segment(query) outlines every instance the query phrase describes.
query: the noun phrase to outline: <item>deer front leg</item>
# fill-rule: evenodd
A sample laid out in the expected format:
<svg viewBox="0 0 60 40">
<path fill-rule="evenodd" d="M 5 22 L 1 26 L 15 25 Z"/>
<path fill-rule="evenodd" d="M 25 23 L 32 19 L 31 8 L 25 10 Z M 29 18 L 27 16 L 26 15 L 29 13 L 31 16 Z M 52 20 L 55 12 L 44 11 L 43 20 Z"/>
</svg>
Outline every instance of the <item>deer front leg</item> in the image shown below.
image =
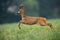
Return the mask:
<svg viewBox="0 0 60 40">
<path fill-rule="evenodd" d="M 21 29 L 20 26 L 20 20 L 18 23 L 18 28 Z"/>
<path fill-rule="evenodd" d="M 21 29 L 20 25 L 22 22 L 23 21 L 19 21 L 18 24 L 18 28 Z"/>
</svg>

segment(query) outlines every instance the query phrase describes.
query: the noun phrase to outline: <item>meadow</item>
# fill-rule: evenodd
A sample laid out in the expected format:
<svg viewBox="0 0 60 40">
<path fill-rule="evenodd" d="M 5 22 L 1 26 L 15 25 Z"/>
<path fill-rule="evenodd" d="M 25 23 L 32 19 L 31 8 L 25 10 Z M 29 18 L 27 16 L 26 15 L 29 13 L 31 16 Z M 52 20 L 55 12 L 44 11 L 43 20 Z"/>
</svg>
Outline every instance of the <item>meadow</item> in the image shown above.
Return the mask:
<svg viewBox="0 0 60 40">
<path fill-rule="evenodd" d="M 29 25 L 21 24 L 21 29 L 19 30 L 17 26 L 18 25 L 17 21 L 16 23 L 8 23 L 0 24 L 0 40 L 60 40 L 60 19 L 50 19 L 46 21 L 49 22 L 53 24 L 54 25 L 54 29 L 56 30 L 52 31 L 51 32 L 50 27 L 46 26 L 41 26 L 37 24 L 33 25 Z"/>
</svg>

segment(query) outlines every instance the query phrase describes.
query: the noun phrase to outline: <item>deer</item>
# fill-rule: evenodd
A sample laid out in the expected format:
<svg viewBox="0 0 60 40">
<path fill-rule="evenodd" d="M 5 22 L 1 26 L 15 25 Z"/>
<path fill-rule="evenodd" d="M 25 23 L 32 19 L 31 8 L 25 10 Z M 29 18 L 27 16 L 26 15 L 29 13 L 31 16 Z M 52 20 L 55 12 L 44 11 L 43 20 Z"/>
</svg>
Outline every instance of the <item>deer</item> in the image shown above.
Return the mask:
<svg viewBox="0 0 60 40">
<path fill-rule="evenodd" d="M 24 24 L 31 25 L 35 24 L 39 24 L 41 26 L 48 26 L 52 29 L 50 30 L 54 30 L 53 25 L 51 23 L 47 23 L 46 20 L 46 18 L 42 17 L 40 17 L 28 16 L 25 14 L 24 6 L 25 5 L 21 4 L 18 12 L 22 19 L 22 21 L 21 19 L 18 23 L 18 28 L 21 29 L 20 25 L 21 23 Z"/>
</svg>

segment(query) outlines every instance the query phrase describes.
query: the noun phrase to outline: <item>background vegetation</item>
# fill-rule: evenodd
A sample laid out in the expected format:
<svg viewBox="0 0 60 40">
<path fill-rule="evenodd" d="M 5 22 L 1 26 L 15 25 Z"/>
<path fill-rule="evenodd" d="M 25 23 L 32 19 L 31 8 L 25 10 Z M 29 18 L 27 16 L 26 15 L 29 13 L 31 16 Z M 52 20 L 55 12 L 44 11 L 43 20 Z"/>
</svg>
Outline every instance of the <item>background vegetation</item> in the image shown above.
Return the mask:
<svg viewBox="0 0 60 40">
<path fill-rule="evenodd" d="M 15 22 L 19 21 L 20 18 L 21 20 L 20 14 L 19 16 L 17 12 L 19 9 L 19 7 L 21 3 L 23 3 L 25 7 L 26 15 L 34 16 L 38 16 L 45 17 L 48 19 L 55 18 L 60 18 L 60 0 L 0 0 L 0 21 L 1 19 L 0 23 L 6 23 L 11 22 Z"/>
</svg>

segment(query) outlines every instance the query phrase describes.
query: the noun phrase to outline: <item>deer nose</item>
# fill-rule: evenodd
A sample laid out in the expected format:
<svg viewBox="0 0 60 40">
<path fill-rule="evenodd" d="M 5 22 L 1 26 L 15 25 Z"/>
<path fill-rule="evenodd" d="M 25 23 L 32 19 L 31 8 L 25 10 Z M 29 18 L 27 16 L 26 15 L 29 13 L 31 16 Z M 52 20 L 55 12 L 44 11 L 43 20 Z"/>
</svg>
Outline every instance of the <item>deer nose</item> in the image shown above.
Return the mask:
<svg viewBox="0 0 60 40">
<path fill-rule="evenodd" d="M 20 13 L 20 11 L 17 12 Z"/>
</svg>

